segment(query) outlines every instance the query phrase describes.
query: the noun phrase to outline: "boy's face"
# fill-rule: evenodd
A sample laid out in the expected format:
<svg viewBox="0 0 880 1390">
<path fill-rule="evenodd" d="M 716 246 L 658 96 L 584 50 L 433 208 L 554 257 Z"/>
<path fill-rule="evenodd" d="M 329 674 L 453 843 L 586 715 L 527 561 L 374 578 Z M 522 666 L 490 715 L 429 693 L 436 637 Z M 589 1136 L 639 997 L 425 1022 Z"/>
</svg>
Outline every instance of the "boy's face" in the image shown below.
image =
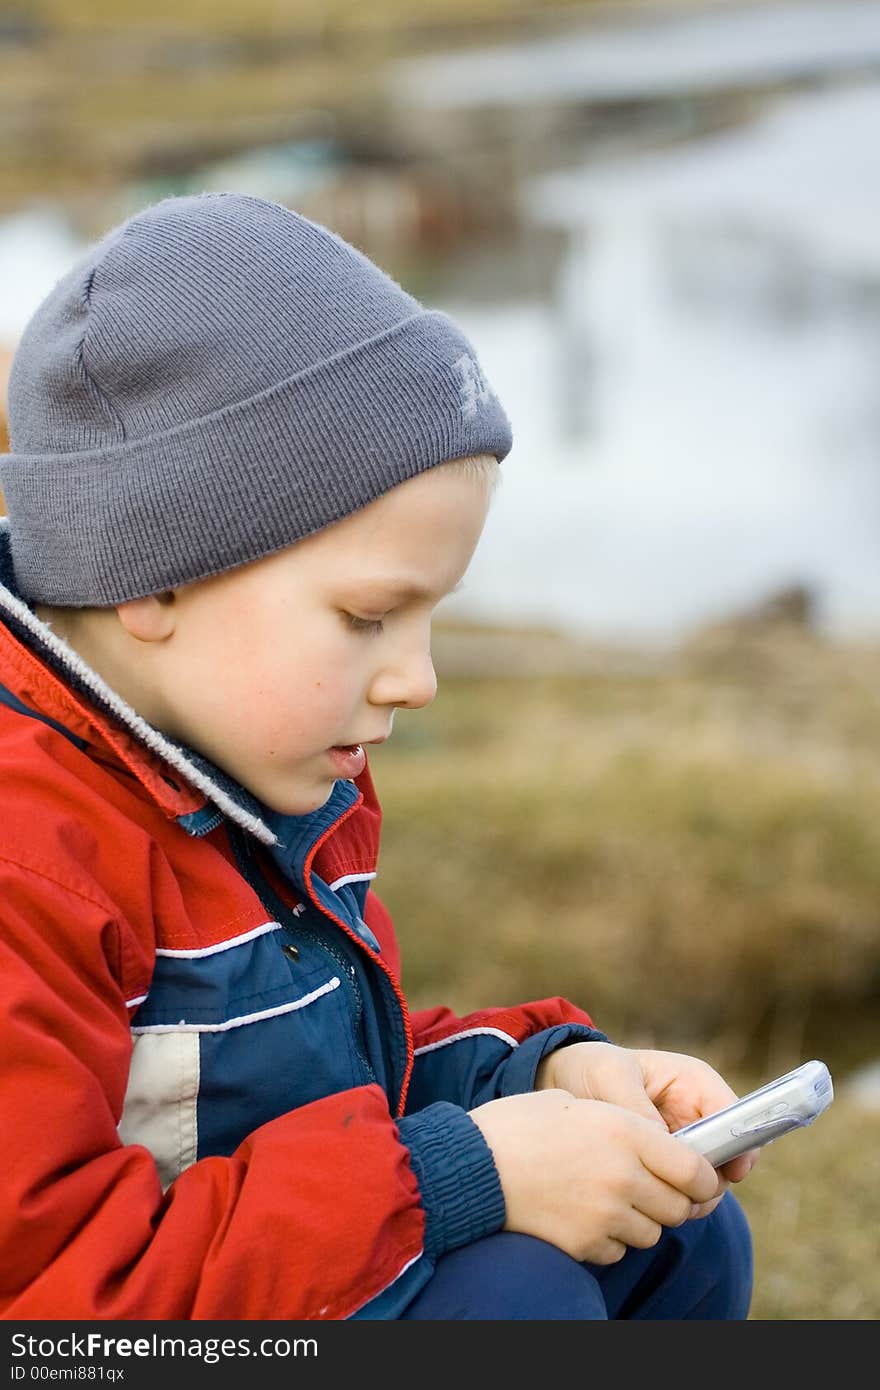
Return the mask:
<svg viewBox="0 0 880 1390">
<path fill-rule="evenodd" d="M 289 548 L 251 564 L 175 590 L 172 595 L 120 605 L 117 611 L 128 640 L 140 651 L 137 706 L 144 717 L 214 761 L 270 807 L 283 813 L 303 814 L 324 804 L 337 778 L 358 776 L 364 758 L 330 751 L 345 746 L 383 741 L 390 734 L 395 708 L 420 708 L 433 701 L 437 685 L 430 652 L 430 621 L 437 602 L 457 586 L 470 561 L 486 520 L 492 481 L 441 465 L 396 487 L 361 510 Z"/>
</svg>

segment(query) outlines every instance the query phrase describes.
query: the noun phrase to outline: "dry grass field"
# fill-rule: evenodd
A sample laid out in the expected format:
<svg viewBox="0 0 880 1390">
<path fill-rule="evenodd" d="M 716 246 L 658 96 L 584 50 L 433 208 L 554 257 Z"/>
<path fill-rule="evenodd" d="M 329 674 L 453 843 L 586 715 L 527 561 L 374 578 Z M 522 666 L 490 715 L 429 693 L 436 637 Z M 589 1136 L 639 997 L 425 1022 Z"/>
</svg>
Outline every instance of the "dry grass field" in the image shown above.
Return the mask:
<svg viewBox="0 0 880 1390">
<path fill-rule="evenodd" d="M 405 984 L 415 1005 L 445 1002 L 459 1009 L 562 994 L 584 1006 L 615 1041 L 698 1053 L 720 1068 L 740 1093 L 811 1056 L 825 1059 L 836 1077 L 836 1103 L 812 1128 L 769 1147 L 740 1195 L 753 1223 L 757 1272 L 752 1317 L 759 1319 L 868 1319 L 880 1316 L 880 1110 L 864 1110 L 847 1097 L 846 1079 L 859 1064 L 880 1054 L 880 647 L 834 646 L 797 627 L 732 625 L 661 659 L 577 649 L 550 636 L 438 628 L 435 653 L 441 690 L 431 709 L 397 716 L 394 738 L 371 757 L 385 812 L 378 890 L 393 912 L 403 947 Z"/>
</svg>

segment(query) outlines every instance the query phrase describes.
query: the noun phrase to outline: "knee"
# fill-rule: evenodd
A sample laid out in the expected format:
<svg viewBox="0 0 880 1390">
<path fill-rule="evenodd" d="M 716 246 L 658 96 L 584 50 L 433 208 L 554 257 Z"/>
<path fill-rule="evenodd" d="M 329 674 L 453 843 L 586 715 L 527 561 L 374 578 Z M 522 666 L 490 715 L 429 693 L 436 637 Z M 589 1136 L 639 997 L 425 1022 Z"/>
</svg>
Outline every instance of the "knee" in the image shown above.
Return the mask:
<svg viewBox="0 0 880 1390">
<path fill-rule="evenodd" d="M 510 1232 L 490 1236 L 441 1257 L 432 1280 L 404 1316 L 408 1318 L 431 1318 L 488 1320 L 605 1319 L 605 1304 L 595 1279 L 583 1266 L 554 1245 L 527 1235 Z"/>
<path fill-rule="evenodd" d="M 508 1313 L 508 1317 L 539 1319 L 597 1319 L 606 1317 L 605 1305 L 596 1281 L 583 1265 L 554 1245 L 538 1238 L 520 1233 L 504 1233 L 495 1238 L 504 1256 L 493 1265 L 493 1276 L 501 1293 L 510 1307 L 520 1307 L 522 1311 Z"/>
</svg>

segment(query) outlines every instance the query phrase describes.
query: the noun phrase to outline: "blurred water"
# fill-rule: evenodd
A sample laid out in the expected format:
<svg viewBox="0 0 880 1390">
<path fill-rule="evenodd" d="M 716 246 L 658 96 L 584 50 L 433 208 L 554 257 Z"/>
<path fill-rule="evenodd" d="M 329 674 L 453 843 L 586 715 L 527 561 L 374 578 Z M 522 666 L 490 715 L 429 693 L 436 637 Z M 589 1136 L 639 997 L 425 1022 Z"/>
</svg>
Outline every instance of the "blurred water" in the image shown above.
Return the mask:
<svg viewBox="0 0 880 1390">
<path fill-rule="evenodd" d="M 81 247 L 61 212 L 47 199 L 45 203 L 31 207 L 12 217 L 0 219 L 0 342 L 0 346 L 13 349 L 27 320 L 42 298 L 71 265 Z"/>
<path fill-rule="evenodd" d="M 618 8 L 611 2 L 594 10 L 595 23 L 557 35 L 495 44 L 488 48 L 418 57 L 398 64 L 394 83 L 400 95 L 436 112 L 467 108 L 527 107 L 547 102 L 623 100 L 689 94 L 832 73 L 859 72 L 880 59 L 880 14 L 875 0 L 734 0 L 677 8 L 675 3 Z"/>
<path fill-rule="evenodd" d="M 880 139 L 880 86 L 785 99 L 756 126 L 660 154 L 543 177 L 526 190 L 532 216 L 567 230 L 568 245 L 553 300 L 480 314 L 450 295 L 447 304 L 473 334 L 489 376 L 513 416 L 516 443 L 467 587 L 448 607 L 509 619 L 548 620 L 608 640 L 675 642 L 693 629 L 795 582 L 813 587 L 823 628 L 836 635 L 875 635 L 880 629 Z"/>
<path fill-rule="evenodd" d="M 463 299 L 452 274 L 434 301 L 462 321 L 514 423 L 515 444 L 464 590 L 443 604 L 447 614 L 561 626 L 608 641 L 672 643 L 700 625 L 796 581 L 814 587 L 824 628 L 839 635 L 880 633 L 880 114 L 880 86 L 867 82 L 784 99 L 754 125 L 664 152 L 545 175 L 523 190 L 524 217 L 563 230 L 566 247 L 554 292 L 548 300 L 523 299 L 512 282 L 508 304 Z M 49 203 L 0 223 L 0 344 L 13 345 L 33 308 L 82 249 Z"/>
</svg>

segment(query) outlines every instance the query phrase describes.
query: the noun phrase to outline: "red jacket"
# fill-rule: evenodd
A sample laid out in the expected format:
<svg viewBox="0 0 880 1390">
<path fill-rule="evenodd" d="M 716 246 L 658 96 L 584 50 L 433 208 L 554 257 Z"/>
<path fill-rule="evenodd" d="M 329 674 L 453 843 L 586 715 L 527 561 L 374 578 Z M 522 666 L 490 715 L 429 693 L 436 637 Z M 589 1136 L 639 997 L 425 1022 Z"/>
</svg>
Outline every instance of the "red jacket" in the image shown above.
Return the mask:
<svg viewBox="0 0 880 1390">
<path fill-rule="evenodd" d="M 0 1313 L 8 1319 L 336 1319 L 351 1316 L 414 1267 L 423 1283 L 443 1251 L 501 1227 L 504 1207 L 491 1155 L 466 1111 L 491 1096 L 529 1089 L 540 1055 L 570 1038 L 599 1036 L 583 1012 L 559 998 L 457 1018 L 445 1008 L 407 1014 L 391 920 L 372 889 L 381 818 L 368 769 L 355 786 L 337 782 L 341 799 L 327 825 L 313 824 L 286 865 L 265 810 L 206 763 L 141 723 L 8 589 L 0 586 L 0 1011 L 3 1105 L 7 1137 L 0 1203 Z"/>
</svg>

